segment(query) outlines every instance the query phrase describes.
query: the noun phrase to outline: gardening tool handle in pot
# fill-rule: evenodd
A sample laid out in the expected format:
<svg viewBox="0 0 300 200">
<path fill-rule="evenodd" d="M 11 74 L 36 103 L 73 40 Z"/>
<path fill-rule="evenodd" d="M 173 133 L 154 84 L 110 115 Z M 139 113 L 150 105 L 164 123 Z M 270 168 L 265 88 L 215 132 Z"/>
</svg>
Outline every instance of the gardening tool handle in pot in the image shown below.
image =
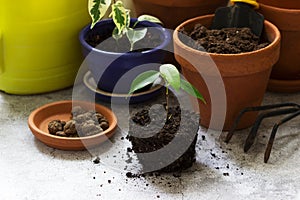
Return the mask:
<svg viewBox="0 0 300 200">
<path fill-rule="evenodd" d="M 259 2 L 258 4 L 256 0 L 230 0 L 230 1 L 232 4 L 237 3 L 245 3 L 253 6 L 255 8 L 253 9 L 258 9 L 259 7 Z"/>
</svg>

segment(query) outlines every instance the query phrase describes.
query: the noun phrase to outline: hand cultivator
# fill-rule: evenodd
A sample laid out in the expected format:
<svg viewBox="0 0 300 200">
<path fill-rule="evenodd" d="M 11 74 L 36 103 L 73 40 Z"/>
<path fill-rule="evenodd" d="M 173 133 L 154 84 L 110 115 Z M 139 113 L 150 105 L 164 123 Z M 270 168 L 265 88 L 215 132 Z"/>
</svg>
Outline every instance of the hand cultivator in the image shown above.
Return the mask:
<svg viewBox="0 0 300 200">
<path fill-rule="evenodd" d="M 249 112 L 266 111 L 258 115 L 258 116 L 246 140 L 244 147 L 244 151 L 247 152 L 250 148 L 254 142 L 257 132 L 262 121 L 266 118 L 283 115 L 287 115 L 275 123 L 272 130 L 265 152 L 264 158 L 264 162 L 267 163 L 268 159 L 269 159 L 275 136 L 279 127 L 283 124 L 291 120 L 299 115 L 300 115 L 300 105 L 299 105 L 295 103 L 283 103 L 281 104 L 267 105 L 263 106 L 253 107 L 248 107 L 242 110 L 237 117 L 231 129 L 228 133 L 225 142 L 228 143 L 232 137 L 235 130 L 240 120 L 245 113 Z"/>
</svg>

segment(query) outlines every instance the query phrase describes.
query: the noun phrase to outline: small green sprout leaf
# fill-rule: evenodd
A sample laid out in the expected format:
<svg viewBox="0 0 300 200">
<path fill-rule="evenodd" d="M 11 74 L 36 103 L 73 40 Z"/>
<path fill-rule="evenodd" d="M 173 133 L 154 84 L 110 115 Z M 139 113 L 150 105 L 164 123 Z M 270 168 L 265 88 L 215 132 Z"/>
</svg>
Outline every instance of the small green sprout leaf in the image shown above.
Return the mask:
<svg viewBox="0 0 300 200">
<path fill-rule="evenodd" d="M 143 15 L 142 15 L 138 17 L 138 21 L 140 22 L 141 21 L 149 21 L 154 23 L 163 24 L 163 22 L 162 22 L 157 18 L 153 16 L 149 15 L 145 15 L 147 14 Z"/>
<path fill-rule="evenodd" d="M 128 39 L 131 45 L 130 51 L 134 50 L 133 49 L 134 44 L 138 41 L 144 38 L 147 32 L 147 29 L 146 28 L 140 29 L 135 29 L 129 28 L 126 33 Z"/>
<path fill-rule="evenodd" d="M 181 86 L 180 84 L 181 89 L 185 91 L 189 94 L 199 99 L 203 102 L 206 103 L 205 99 L 204 98 L 196 88 L 191 84 L 187 81 L 183 79 L 181 79 Z"/>
<path fill-rule="evenodd" d="M 168 84 L 174 88 L 177 92 L 179 90 L 181 85 L 180 82 L 180 74 L 176 67 L 174 65 L 170 64 L 164 64 L 160 66 L 160 73 L 164 80 L 165 79 L 167 83 Z"/>
<path fill-rule="evenodd" d="M 90 15 L 92 19 L 91 28 L 93 28 L 95 24 L 101 20 L 103 18 L 111 4 L 111 0 L 88 0 L 88 7 L 89 15 Z"/>
<path fill-rule="evenodd" d="M 160 73 L 157 71 L 153 70 L 149 70 L 149 71 L 144 72 L 138 75 L 133 81 L 131 85 L 131 86 L 130 90 L 128 94 L 131 94 L 137 90 L 142 88 L 146 86 L 155 82 L 159 77 Z"/>
<path fill-rule="evenodd" d="M 121 1 L 117 1 L 116 3 L 112 5 L 112 12 L 110 16 L 111 16 L 115 24 L 118 29 L 118 34 L 122 34 L 124 29 L 128 28 L 125 26 L 128 24 L 128 20 L 129 14 L 127 9 L 126 9 Z"/>
<path fill-rule="evenodd" d="M 160 77 L 163 79 L 166 85 L 166 101 L 167 103 L 166 108 L 168 111 L 169 105 L 169 93 L 168 95 L 169 87 L 171 86 L 176 90 L 182 89 L 183 90 L 189 94 L 199 99 L 203 102 L 206 103 L 205 99 L 195 87 L 187 81 L 181 78 L 179 72 L 175 66 L 171 64 L 163 64 L 162 66 L 161 64 L 159 71 L 151 70 L 142 73 L 136 77 L 133 81 L 129 92 L 128 95 L 132 94 L 133 92 L 146 86 L 157 81 Z"/>
</svg>

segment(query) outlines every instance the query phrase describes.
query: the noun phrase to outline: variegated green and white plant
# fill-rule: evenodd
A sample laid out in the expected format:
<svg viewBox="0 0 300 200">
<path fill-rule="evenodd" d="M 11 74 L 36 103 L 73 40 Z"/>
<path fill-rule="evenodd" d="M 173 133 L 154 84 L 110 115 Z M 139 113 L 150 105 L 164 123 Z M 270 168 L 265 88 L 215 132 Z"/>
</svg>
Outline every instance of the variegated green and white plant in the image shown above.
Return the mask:
<svg viewBox="0 0 300 200">
<path fill-rule="evenodd" d="M 88 0 L 88 7 L 89 13 L 92 19 L 91 28 L 103 18 L 107 12 L 111 9 L 111 13 L 109 15 L 112 19 L 115 25 L 115 29 L 113 30 L 112 37 L 117 40 L 121 39 L 125 34 L 128 39 L 131 45 L 130 50 L 132 51 L 135 43 L 144 38 L 147 32 L 147 28 L 135 29 L 137 24 L 142 21 L 148 21 L 162 24 L 162 22 L 157 18 L 153 16 L 147 15 L 142 15 L 137 18 L 137 22 L 134 25 L 130 26 L 130 10 L 124 7 L 123 1 L 117 0 L 119 1 L 111 0 Z"/>
</svg>

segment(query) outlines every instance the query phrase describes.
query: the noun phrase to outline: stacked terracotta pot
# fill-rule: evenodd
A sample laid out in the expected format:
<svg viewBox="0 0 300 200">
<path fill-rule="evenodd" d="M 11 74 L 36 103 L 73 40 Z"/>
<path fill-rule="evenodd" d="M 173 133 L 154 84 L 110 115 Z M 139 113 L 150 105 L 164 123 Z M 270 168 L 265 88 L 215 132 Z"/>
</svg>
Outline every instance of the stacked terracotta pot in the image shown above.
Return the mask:
<svg viewBox="0 0 300 200">
<path fill-rule="evenodd" d="M 281 33 L 282 37 L 280 56 L 279 61 L 275 65 L 272 71 L 268 88 L 269 90 L 277 92 L 300 92 L 300 22 L 300 0 L 257 0 L 260 4 L 260 11 L 265 17 L 268 20 L 278 27 Z"/>
<path fill-rule="evenodd" d="M 202 15 L 214 13 L 217 8 L 222 6 L 226 6 L 228 0 L 133 0 L 135 6 L 136 12 L 138 16 L 142 14 L 149 14 L 158 17 L 163 22 L 166 28 L 174 29 L 182 22 L 190 18 Z"/>
</svg>

